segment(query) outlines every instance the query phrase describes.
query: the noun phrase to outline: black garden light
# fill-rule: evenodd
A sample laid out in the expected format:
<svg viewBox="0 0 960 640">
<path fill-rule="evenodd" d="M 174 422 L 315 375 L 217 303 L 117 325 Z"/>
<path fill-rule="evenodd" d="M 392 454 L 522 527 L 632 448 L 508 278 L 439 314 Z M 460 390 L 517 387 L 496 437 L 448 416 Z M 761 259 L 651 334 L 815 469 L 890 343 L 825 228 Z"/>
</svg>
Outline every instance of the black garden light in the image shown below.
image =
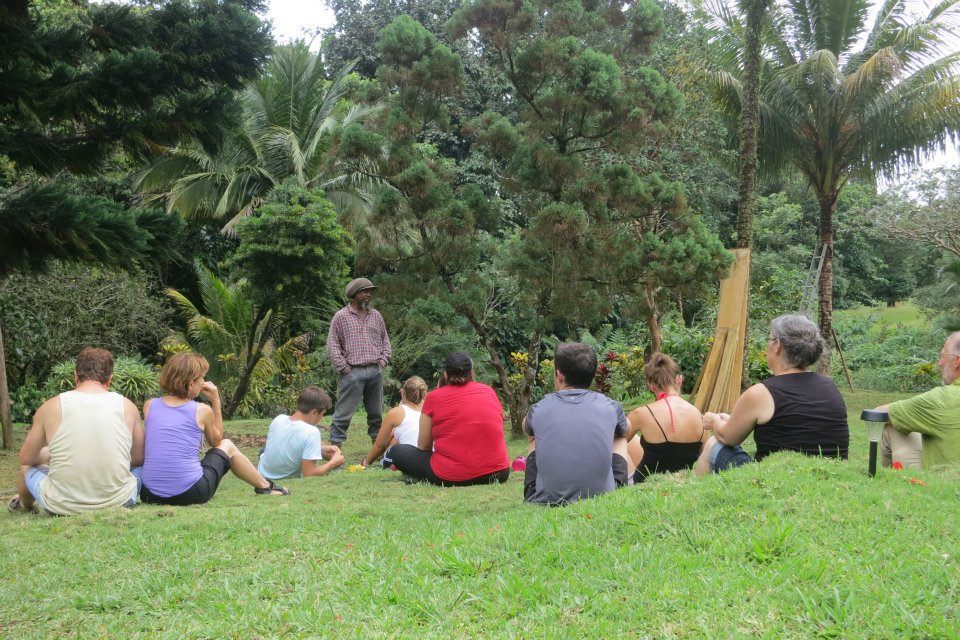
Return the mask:
<svg viewBox="0 0 960 640">
<path fill-rule="evenodd" d="M 876 473 L 878 445 L 884 426 L 889 420 L 889 415 L 887 411 L 883 411 L 864 409 L 860 417 L 866 426 L 868 437 L 870 442 L 868 476 L 875 477 Z"/>
</svg>

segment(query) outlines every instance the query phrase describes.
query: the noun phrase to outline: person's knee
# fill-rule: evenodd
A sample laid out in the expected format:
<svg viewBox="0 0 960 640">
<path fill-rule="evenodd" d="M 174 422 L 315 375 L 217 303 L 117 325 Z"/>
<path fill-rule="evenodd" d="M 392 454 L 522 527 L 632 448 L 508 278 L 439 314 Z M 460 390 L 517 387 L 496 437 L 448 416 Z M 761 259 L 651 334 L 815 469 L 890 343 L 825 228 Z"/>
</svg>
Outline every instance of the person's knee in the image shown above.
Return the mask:
<svg viewBox="0 0 960 640">
<path fill-rule="evenodd" d="M 716 438 L 711 436 L 702 446 L 700 455 L 695 465 L 694 471 L 697 476 L 703 476 L 708 474 L 712 471 L 712 467 L 710 459 L 712 451 L 717 442 Z"/>
<path fill-rule="evenodd" d="M 216 448 L 222 450 L 229 458 L 233 458 L 239 451 L 235 444 L 230 439 L 224 438 Z"/>
</svg>

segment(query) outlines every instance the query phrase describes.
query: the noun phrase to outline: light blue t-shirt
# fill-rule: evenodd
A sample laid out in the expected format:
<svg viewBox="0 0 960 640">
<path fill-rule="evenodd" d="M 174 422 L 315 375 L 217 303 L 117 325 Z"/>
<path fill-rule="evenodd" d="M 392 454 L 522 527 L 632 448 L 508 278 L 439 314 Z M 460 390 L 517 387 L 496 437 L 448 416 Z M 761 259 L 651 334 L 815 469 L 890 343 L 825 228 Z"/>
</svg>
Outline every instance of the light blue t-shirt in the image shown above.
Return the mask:
<svg viewBox="0 0 960 640">
<path fill-rule="evenodd" d="M 263 477 L 272 480 L 302 476 L 301 460 L 319 461 L 323 459 L 321 445 L 321 434 L 318 428 L 302 421 L 295 421 L 286 415 L 278 415 L 269 426 L 266 444 L 258 465 L 258 470 Z"/>
</svg>

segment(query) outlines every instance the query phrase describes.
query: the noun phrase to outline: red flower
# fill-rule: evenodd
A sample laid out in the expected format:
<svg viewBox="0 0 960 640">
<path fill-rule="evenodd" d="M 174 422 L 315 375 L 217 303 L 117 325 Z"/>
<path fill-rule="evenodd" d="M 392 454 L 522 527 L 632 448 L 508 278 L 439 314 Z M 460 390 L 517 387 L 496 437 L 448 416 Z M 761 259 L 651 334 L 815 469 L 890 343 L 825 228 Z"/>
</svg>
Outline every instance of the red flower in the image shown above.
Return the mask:
<svg viewBox="0 0 960 640">
<path fill-rule="evenodd" d="M 892 468 L 895 470 L 902 470 L 904 467 L 901 461 L 894 461 L 892 464 Z"/>
</svg>

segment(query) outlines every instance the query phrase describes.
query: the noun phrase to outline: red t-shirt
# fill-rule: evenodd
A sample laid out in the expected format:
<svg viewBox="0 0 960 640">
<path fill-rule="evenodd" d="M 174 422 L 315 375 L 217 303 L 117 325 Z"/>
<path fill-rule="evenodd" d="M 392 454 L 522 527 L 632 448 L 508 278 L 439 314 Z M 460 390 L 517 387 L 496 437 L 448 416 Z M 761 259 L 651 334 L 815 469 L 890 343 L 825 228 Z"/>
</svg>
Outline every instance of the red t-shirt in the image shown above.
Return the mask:
<svg viewBox="0 0 960 640">
<path fill-rule="evenodd" d="M 421 411 L 432 418 L 432 430 L 434 453 L 431 459 L 432 470 L 441 479 L 455 482 L 468 480 L 508 468 L 509 462 L 504 435 L 503 410 L 495 391 L 488 385 L 471 381 L 461 386 L 448 385 L 432 391 L 428 394 Z"/>
</svg>

